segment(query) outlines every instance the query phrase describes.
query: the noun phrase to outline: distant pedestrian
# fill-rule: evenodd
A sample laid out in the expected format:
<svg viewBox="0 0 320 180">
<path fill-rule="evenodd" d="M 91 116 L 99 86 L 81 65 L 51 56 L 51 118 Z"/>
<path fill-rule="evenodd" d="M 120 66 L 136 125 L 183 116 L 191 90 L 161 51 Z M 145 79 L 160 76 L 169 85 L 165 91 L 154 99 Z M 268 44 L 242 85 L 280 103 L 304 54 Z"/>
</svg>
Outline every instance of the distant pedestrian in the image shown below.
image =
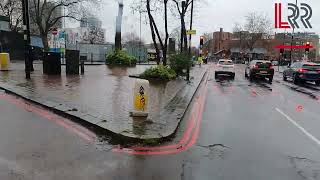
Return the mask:
<svg viewBox="0 0 320 180">
<path fill-rule="evenodd" d="M 201 55 L 200 57 L 199 55 L 198 60 L 199 67 L 201 67 L 202 63 L 203 63 L 203 59 Z"/>
</svg>

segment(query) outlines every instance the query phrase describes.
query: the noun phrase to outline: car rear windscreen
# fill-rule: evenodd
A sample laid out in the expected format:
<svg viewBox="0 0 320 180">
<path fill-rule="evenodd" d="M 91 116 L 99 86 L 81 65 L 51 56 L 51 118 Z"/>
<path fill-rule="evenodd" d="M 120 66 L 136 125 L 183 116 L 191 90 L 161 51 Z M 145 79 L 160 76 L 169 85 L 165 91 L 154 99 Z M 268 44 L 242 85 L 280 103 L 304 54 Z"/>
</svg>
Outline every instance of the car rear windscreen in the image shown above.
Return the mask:
<svg viewBox="0 0 320 180">
<path fill-rule="evenodd" d="M 229 61 L 219 61 L 219 64 L 222 65 L 233 65 L 233 62 Z"/>
<path fill-rule="evenodd" d="M 320 65 L 304 64 L 303 67 L 304 69 L 315 70 L 320 70 Z"/>
<path fill-rule="evenodd" d="M 269 68 L 273 65 L 269 62 L 257 62 L 256 65 L 260 68 Z"/>
</svg>

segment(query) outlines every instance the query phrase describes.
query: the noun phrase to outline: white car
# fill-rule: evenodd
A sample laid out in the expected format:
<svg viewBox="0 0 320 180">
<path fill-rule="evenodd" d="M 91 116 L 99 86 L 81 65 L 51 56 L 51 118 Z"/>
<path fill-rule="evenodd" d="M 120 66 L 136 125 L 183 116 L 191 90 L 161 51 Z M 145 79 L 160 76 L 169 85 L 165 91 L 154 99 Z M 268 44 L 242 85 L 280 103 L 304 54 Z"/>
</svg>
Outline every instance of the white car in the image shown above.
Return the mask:
<svg viewBox="0 0 320 180">
<path fill-rule="evenodd" d="M 233 80 L 235 77 L 235 66 L 232 60 L 224 59 L 220 59 L 217 64 L 215 72 L 215 78 L 218 78 L 219 75 L 227 75 L 231 77 Z"/>
</svg>

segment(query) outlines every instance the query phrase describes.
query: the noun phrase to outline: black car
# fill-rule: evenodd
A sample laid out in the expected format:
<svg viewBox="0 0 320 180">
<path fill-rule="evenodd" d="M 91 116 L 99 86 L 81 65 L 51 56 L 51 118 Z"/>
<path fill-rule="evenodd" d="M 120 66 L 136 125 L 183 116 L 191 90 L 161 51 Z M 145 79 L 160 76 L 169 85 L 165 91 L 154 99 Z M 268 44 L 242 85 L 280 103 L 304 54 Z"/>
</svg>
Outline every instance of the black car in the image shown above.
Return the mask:
<svg viewBox="0 0 320 180">
<path fill-rule="evenodd" d="M 286 78 L 291 78 L 293 80 L 294 84 L 299 84 L 300 82 L 313 81 L 318 85 L 320 85 L 320 64 L 313 63 L 307 62 L 297 62 L 295 63 L 294 63 L 287 69 L 283 72 L 283 80 L 285 81 L 288 79 Z"/>
<path fill-rule="evenodd" d="M 255 78 L 259 77 L 268 78 L 270 83 L 273 81 L 274 73 L 274 69 L 271 62 L 270 61 L 258 60 L 254 60 L 249 63 L 248 64 L 245 70 L 245 77 L 249 77 L 251 81 L 252 80 Z"/>
</svg>

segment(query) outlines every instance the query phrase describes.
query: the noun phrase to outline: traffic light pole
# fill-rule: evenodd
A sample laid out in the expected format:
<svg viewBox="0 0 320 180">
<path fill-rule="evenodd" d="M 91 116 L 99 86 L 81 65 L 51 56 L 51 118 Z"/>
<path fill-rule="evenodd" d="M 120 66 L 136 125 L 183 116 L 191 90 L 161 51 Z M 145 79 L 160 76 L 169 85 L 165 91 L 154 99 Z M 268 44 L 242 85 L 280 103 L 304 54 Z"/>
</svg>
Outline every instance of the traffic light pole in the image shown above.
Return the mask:
<svg viewBox="0 0 320 180">
<path fill-rule="evenodd" d="M 293 48 L 292 49 L 294 37 L 295 28 L 293 27 L 292 35 L 291 40 L 291 44 L 290 57 L 290 65 L 293 64 L 293 58 L 292 60 L 293 52 L 292 54 Z M 297 1 L 299 0 L 296 0 L 296 5 L 295 3 L 296 7 L 298 3 Z"/>
<path fill-rule="evenodd" d="M 22 0 L 22 4 L 23 18 L 23 26 L 24 34 L 25 52 L 25 67 L 26 79 L 31 79 L 30 74 L 30 39 L 30 33 L 29 16 L 29 9 L 28 0 Z"/>
</svg>

